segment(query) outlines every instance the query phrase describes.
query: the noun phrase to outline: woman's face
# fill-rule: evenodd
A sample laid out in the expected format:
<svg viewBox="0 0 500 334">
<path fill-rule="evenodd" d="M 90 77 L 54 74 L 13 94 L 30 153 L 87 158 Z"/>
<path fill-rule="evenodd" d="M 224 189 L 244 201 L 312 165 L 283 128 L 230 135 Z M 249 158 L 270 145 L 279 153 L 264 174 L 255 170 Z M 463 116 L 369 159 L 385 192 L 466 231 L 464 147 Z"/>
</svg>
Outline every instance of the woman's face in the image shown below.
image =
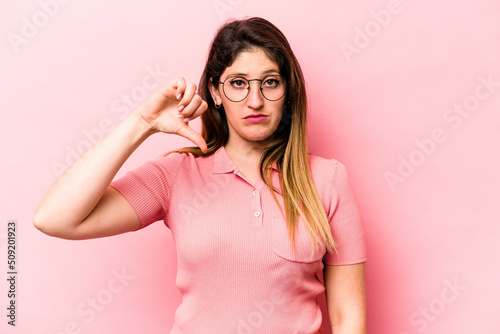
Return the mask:
<svg viewBox="0 0 500 334">
<path fill-rule="evenodd" d="M 279 125 L 282 117 L 286 94 L 274 102 L 264 98 L 263 93 L 272 99 L 280 97 L 278 93 L 278 85 L 286 85 L 284 79 L 277 83 L 280 74 L 278 65 L 269 58 L 262 49 L 258 48 L 253 50 L 241 52 L 235 59 L 232 65 L 226 68 L 220 77 L 221 82 L 227 81 L 224 85 L 225 95 L 223 89 L 223 84 L 211 85 L 211 92 L 218 105 L 222 102 L 228 122 L 229 133 L 229 142 L 251 141 L 256 142 L 264 140 L 271 136 Z M 240 78 L 248 80 L 257 79 L 262 80 L 263 94 L 260 89 L 261 81 L 249 81 L 250 89 L 246 98 L 238 103 L 230 100 L 236 100 L 229 90 L 236 94 L 240 93 L 244 95 L 247 90 L 240 88 L 245 86 L 245 81 Z M 261 114 L 265 116 L 257 118 L 247 117 L 253 114 Z M 226 94 L 232 99 L 229 99 Z"/>
</svg>

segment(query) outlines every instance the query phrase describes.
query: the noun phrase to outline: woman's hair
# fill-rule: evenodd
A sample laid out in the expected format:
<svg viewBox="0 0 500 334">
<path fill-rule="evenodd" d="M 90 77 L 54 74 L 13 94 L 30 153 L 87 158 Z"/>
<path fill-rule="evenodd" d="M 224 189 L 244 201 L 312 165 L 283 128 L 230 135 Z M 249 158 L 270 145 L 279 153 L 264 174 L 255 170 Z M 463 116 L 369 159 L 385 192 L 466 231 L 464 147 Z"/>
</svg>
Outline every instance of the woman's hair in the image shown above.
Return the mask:
<svg viewBox="0 0 500 334">
<path fill-rule="evenodd" d="M 191 153 L 197 156 L 209 156 L 227 143 L 229 136 L 228 124 L 223 106 L 216 108 L 209 90 L 210 79 L 216 83 L 226 68 L 230 66 L 241 52 L 261 49 L 279 66 L 280 75 L 287 81 L 286 104 L 281 121 L 276 131 L 266 141 L 260 163 L 260 175 L 270 190 L 282 213 L 283 209 L 274 194 L 279 191 L 273 187 L 271 175 L 272 167 L 275 162 L 280 174 L 280 181 L 288 228 L 293 250 L 295 249 L 295 233 L 299 215 L 309 230 L 314 246 L 323 243 L 329 253 L 336 249 L 327 216 L 314 186 L 308 160 L 307 143 L 307 102 L 305 85 L 301 69 L 286 38 L 280 30 L 267 20 L 257 17 L 247 19 L 230 21 L 219 28 L 211 44 L 206 65 L 199 83 L 199 94 L 208 104 L 208 109 L 201 115 L 202 125 L 202 135 L 208 146 L 207 152 L 203 153 L 199 147 L 187 147 L 168 152 L 165 155 L 175 152 Z"/>
</svg>

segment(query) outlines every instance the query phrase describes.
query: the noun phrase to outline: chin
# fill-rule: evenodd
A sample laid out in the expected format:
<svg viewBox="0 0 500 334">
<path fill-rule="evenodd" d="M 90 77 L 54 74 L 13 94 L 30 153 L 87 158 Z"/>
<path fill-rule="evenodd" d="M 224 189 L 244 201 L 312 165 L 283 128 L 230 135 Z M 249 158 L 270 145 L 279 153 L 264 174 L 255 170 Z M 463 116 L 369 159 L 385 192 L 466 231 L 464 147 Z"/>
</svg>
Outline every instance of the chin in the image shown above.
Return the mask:
<svg viewBox="0 0 500 334">
<path fill-rule="evenodd" d="M 259 142 L 264 141 L 270 137 L 271 136 L 250 136 L 245 138 L 246 139 L 250 141 Z"/>
<path fill-rule="evenodd" d="M 262 141 L 267 139 L 272 136 L 272 135 L 274 131 L 269 131 L 271 130 L 267 131 L 261 131 L 257 133 L 256 132 L 250 133 L 246 133 L 244 137 L 248 140 L 255 141 Z"/>
</svg>

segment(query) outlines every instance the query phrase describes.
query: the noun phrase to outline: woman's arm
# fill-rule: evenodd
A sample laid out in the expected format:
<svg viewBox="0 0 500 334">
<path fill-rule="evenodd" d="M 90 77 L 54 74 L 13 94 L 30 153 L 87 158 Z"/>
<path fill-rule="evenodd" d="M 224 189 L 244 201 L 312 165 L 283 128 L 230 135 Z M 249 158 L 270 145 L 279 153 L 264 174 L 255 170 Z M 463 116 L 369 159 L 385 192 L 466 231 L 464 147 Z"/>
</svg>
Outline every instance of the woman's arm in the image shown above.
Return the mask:
<svg viewBox="0 0 500 334">
<path fill-rule="evenodd" d="M 323 272 L 327 304 L 329 317 L 333 334 L 367 334 L 366 321 L 365 262 L 362 263 L 347 265 L 325 265 Z"/>
<path fill-rule="evenodd" d="M 206 111 L 207 105 L 196 93 L 196 86 L 192 84 L 186 85 L 184 78 L 178 78 L 155 93 L 142 105 L 133 112 L 102 140 L 82 156 L 59 177 L 43 198 L 34 215 L 34 225 L 43 232 L 52 236 L 68 239 L 85 239 L 108 236 L 139 229 L 140 221 L 132 207 L 120 193 L 109 186 L 119 169 L 136 148 L 153 133 L 162 132 L 180 135 L 189 139 L 206 151 L 206 144 L 203 138 L 178 117 L 178 108 L 183 105 L 182 115 L 194 119 Z"/>
</svg>

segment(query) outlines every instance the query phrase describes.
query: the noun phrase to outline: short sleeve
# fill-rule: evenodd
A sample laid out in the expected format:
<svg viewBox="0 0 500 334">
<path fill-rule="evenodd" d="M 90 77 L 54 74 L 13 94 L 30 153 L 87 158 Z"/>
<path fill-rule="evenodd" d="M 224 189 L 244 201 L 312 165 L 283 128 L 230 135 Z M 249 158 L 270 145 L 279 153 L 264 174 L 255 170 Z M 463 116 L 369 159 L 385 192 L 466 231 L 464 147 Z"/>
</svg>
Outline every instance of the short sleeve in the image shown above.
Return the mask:
<svg viewBox="0 0 500 334">
<path fill-rule="evenodd" d="M 329 220 L 337 252 L 328 253 L 324 256 L 323 260 L 325 264 L 334 265 L 342 265 L 360 263 L 366 261 L 366 249 L 364 237 L 364 233 L 360 214 L 344 165 L 332 159 L 334 172 L 333 177 L 331 182 L 330 205 L 327 212 L 327 216 Z"/>
<path fill-rule="evenodd" d="M 159 220 L 164 220 L 168 211 L 172 191 L 182 159 L 182 155 L 177 153 L 172 153 L 167 156 L 156 160 L 152 160 L 133 170 L 128 172 L 122 177 L 112 182 L 110 185 L 124 196 L 131 205 L 138 216 L 141 223 L 141 229 Z"/>
</svg>

